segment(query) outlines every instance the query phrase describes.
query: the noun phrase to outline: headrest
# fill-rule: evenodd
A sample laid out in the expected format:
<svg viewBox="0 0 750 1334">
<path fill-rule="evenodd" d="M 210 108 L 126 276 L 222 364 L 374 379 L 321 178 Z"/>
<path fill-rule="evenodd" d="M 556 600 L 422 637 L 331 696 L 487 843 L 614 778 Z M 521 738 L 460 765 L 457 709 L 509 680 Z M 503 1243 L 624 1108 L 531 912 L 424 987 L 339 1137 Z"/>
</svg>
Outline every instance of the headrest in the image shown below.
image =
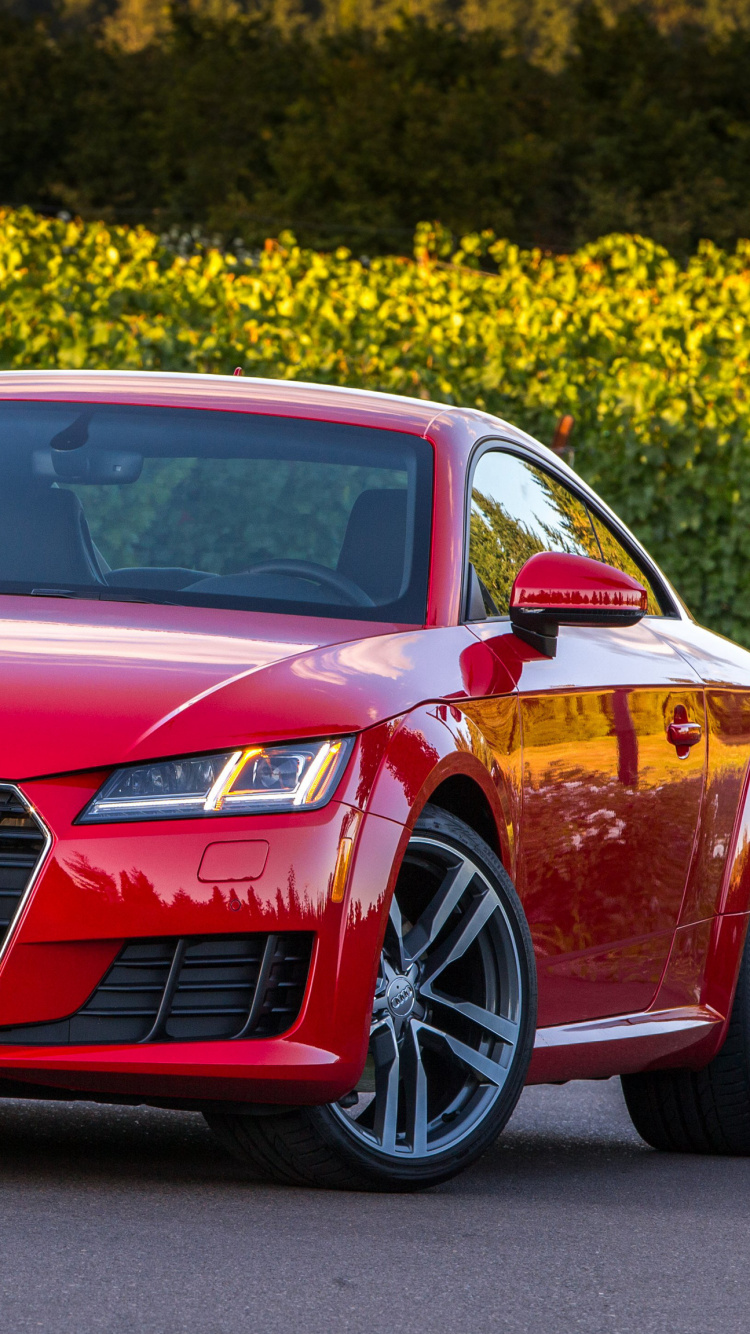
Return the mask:
<svg viewBox="0 0 750 1334">
<path fill-rule="evenodd" d="M 360 492 L 351 511 L 337 566 L 338 571 L 351 579 L 378 604 L 396 600 L 400 593 L 404 570 L 406 531 L 406 509 L 407 493 L 405 489 L 374 489 Z"/>
</svg>

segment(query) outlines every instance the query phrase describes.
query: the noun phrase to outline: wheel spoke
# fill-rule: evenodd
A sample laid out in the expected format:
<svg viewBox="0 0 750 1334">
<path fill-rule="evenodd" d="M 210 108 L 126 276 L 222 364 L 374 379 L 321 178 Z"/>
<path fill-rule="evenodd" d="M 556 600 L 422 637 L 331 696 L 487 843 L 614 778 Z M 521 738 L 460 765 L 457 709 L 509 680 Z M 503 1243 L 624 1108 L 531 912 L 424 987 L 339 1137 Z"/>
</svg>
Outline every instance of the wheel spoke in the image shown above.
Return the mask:
<svg viewBox="0 0 750 1334">
<path fill-rule="evenodd" d="M 476 869 L 469 861 L 464 860 L 448 870 L 439 889 L 404 939 L 404 947 L 406 954 L 411 961 L 417 960 L 437 937 L 474 877 Z"/>
<path fill-rule="evenodd" d="M 406 1134 L 412 1153 L 418 1156 L 425 1155 L 427 1148 L 427 1080 L 422 1058 L 418 1027 L 412 1020 L 404 1036 L 401 1052 L 401 1070 L 405 1108 Z"/>
<path fill-rule="evenodd" d="M 420 996 L 434 1001 L 445 1007 L 466 1017 L 511 1046 L 515 1046 L 518 1040 L 519 1028 L 518 1023 L 467 1001 L 462 1001 L 433 990 L 431 983 L 420 986 Z"/>
<path fill-rule="evenodd" d="M 429 958 L 422 976 L 420 989 L 424 991 L 424 986 L 434 980 L 450 963 L 454 962 L 464 954 L 499 906 L 499 900 L 493 891 L 489 890 L 480 897 L 476 898 L 448 938 Z"/>
<path fill-rule="evenodd" d="M 400 1054 L 392 1021 L 387 1017 L 371 1030 L 370 1046 L 375 1066 L 375 1104 L 374 1131 L 383 1149 L 389 1153 L 395 1150 L 398 1116 L 400 1065 Z"/>
<path fill-rule="evenodd" d="M 504 1083 L 507 1071 L 500 1065 L 456 1038 L 428 1024 L 420 1023 L 419 1027 L 431 1044 L 445 1046 L 459 1063 L 471 1070 L 484 1082 L 499 1086 Z"/>
<path fill-rule="evenodd" d="M 392 897 L 388 923 L 386 928 L 385 947 L 396 961 L 399 972 L 404 973 L 407 965 L 404 946 L 403 924 L 401 912 L 395 893 Z"/>
</svg>

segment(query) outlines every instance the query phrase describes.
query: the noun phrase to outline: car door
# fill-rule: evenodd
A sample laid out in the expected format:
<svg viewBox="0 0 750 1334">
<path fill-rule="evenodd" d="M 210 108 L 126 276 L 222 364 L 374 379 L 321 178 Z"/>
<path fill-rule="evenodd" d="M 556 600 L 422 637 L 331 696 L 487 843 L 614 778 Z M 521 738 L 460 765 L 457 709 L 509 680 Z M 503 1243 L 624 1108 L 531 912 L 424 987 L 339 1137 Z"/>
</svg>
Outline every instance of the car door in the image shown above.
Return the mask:
<svg viewBox="0 0 750 1334">
<path fill-rule="evenodd" d="M 621 538 L 563 478 L 518 453 L 489 447 L 475 463 L 471 496 L 469 559 L 481 581 L 488 617 L 473 627 L 507 663 L 516 662 L 523 753 L 522 810 L 518 886 L 531 927 L 539 969 L 540 1026 L 645 1010 L 655 995 L 679 915 L 700 814 L 705 767 L 705 740 L 679 752 L 666 736 L 670 721 L 694 721 L 705 730 L 702 684 L 681 654 L 652 628 L 654 620 L 673 611 L 654 573 L 639 568 Z M 632 628 L 561 627 L 556 657 L 549 658 L 517 641 L 505 619 L 513 578 L 526 559 L 540 549 L 574 552 L 626 568 L 648 586 L 649 616 Z"/>
</svg>

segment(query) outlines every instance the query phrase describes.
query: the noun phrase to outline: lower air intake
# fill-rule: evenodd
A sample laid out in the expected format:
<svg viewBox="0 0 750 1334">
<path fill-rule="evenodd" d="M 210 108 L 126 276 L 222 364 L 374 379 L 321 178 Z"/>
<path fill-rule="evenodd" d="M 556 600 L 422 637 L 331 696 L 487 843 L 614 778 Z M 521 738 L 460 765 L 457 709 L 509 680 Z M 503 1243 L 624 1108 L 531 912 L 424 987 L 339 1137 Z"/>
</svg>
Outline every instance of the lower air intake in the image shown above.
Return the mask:
<svg viewBox="0 0 750 1334">
<path fill-rule="evenodd" d="M 212 1040 L 277 1036 L 291 1027 L 299 1013 L 308 977 L 313 941 L 313 933 L 291 932 L 226 936 L 170 938 L 127 943 L 84 1006 L 69 1019 L 0 1030 L 0 1043 L 50 1044 L 129 1043 Z"/>
<path fill-rule="evenodd" d="M 51 842 L 50 835 L 16 788 L 9 785 L 0 784 L 0 950 L 7 939 Z"/>
</svg>

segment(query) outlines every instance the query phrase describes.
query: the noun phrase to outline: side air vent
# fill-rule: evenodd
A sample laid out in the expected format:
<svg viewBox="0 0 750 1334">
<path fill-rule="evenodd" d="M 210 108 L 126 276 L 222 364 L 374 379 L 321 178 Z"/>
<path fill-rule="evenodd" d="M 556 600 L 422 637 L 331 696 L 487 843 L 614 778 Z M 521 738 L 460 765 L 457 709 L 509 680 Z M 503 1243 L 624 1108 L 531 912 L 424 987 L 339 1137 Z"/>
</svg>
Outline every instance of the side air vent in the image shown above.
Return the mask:
<svg viewBox="0 0 750 1334">
<path fill-rule="evenodd" d="M 312 932 L 280 933 L 142 940 L 126 944 L 85 1005 L 69 1019 L 0 1030 L 0 1045 L 8 1043 L 38 1044 L 137 1043 L 233 1039 L 275 1036 L 287 1030 L 298 1017 L 307 981 L 313 942 Z"/>
<path fill-rule="evenodd" d="M 16 788 L 10 785 L 0 784 L 0 954 L 9 936 L 11 928 L 35 879 L 52 840 L 47 830 Z"/>
</svg>

